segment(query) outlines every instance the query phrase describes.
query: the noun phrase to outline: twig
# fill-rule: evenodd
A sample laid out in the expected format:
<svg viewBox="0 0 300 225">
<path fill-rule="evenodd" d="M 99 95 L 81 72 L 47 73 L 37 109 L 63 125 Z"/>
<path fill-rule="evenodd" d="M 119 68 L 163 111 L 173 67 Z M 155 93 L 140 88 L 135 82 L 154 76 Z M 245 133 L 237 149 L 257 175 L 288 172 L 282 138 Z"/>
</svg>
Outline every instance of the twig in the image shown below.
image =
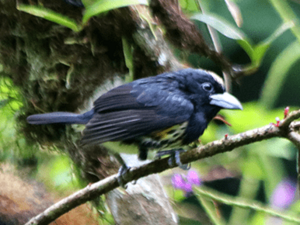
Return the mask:
<svg viewBox="0 0 300 225">
<path fill-rule="evenodd" d="M 288 114 L 286 118 L 280 123 L 280 127 L 283 129 L 287 129 L 291 123 L 293 121 L 300 118 L 300 110 L 295 110 L 297 111 L 294 111 Z"/>
<path fill-rule="evenodd" d="M 222 46 L 216 30 L 212 27 L 207 24 L 206 26 L 207 26 L 209 33 L 215 49 L 218 53 L 222 54 Z M 227 73 L 229 72 L 223 71 L 223 75 L 226 89 L 228 92 L 231 92 L 231 79 L 230 74 Z M 202 2 L 198 0 L 198 4 L 201 11 L 202 9 L 203 14 L 206 14 L 206 10 L 201 3 Z"/>
<path fill-rule="evenodd" d="M 290 123 L 292 119 L 296 119 L 300 117 L 300 109 L 289 114 L 285 120 L 284 119 L 279 127 L 271 124 L 260 128 L 251 130 L 231 136 L 229 136 L 221 140 L 214 141 L 181 154 L 180 157 L 182 163 L 187 164 L 191 162 L 218 154 L 233 150 L 234 148 L 275 137 L 282 137 L 288 139 L 298 146 L 300 145 L 300 135 L 285 128 L 288 123 L 292 128 L 294 122 Z M 42 213 L 29 221 L 26 225 L 36 224 L 35 225 L 47 224 L 54 220 L 63 214 L 76 207 L 98 196 L 108 192 L 119 186 L 117 179 L 117 175 L 113 175 L 89 186 L 77 192 L 55 204 L 47 209 Z M 159 173 L 163 171 L 175 167 L 168 164 L 168 158 L 163 158 L 165 159 L 156 160 L 140 167 L 132 168 L 130 170 L 123 179 L 124 184 L 154 173 Z"/>
<path fill-rule="evenodd" d="M 298 197 L 299 199 L 300 189 L 300 173 L 299 175 L 300 169 L 300 134 L 294 131 L 294 130 L 299 128 L 299 121 L 295 122 L 292 122 L 295 120 L 300 118 L 300 110 L 296 110 L 298 111 L 294 111 L 287 115 L 285 119 L 281 122 L 279 126 L 281 130 L 286 130 L 287 135 L 286 137 L 296 146 L 298 150 L 297 165 L 297 172 L 298 174 L 297 179 L 297 183 Z"/>
<path fill-rule="evenodd" d="M 299 175 L 300 167 L 300 163 L 299 165 L 300 161 L 300 134 L 293 131 L 288 133 L 287 138 L 296 146 L 298 150 L 297 159 L 297 175 L 298 173 L 297 180 L 297 187 L 298 193 L 297 197 L 299 200 L 300 188 L 300 173 Z"/>
<path fill-rule="evenodd" d="M 300 134 L 293 131 L 292 131 L 288 133 L 287 137 L 293 144 L 294 142 L 294 144 L 298 149 L 299 151 L 300 149 Z"/>
<path fill-rule="evenodd" d="M 296 25 L 291 27 L 291 30 L 295 37 L 297 38 L 298 42 L 300 42 L 300 30 L 299 21 L 297 17 L 292 8 L 287 1 L 277 0 L 270 0 L 271 3 L 277 12 L 285 23 L 289 23 L 289 22 Z"/>
<path fill-rule="evenodd" d="M 300 218 L 296 217 L 297 216 L 290 215 L 286 212 L 279 212 L 270 208 L 266 207 L 260 203 L 256 201 L 253 201 L 249 202 L 249 200 L 238 197 L 233 198 L 235 199 L 230 198 L 223 194 L 210 189 L 205 187 L 200 187 L 202 188 L 195 188 L 194 191 L 195 193 L 200 195 L 208 199 L 212 199 L 218 202 L 223 203 L 227 205 L 243 208 L 255 210 L 259 212 L 265 213 L 270 215 L 273 216 L 279 217 L 287 221 L 293 222 L 300 223 Z"/>
</svg>

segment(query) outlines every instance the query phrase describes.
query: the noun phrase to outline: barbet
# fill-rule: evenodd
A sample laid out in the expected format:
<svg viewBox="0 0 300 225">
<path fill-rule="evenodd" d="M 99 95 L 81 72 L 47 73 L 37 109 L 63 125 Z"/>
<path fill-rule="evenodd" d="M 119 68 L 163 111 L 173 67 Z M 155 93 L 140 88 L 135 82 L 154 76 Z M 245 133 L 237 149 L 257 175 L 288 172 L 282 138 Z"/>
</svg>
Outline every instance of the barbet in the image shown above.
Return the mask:
<svg viewBox="0 0 300 225">
<path fill-rule="evenodd" d="M 222 79 L 215 74 L 204 70 L 188 68 L 173 72 L 168 72 L 155 76 L 141 79 L 116 87 L 99 97 L 94 103 L 94 108 L 83 114 L 78 114 L 66 112 L 56 112 L 32 115 L 27 118 L 28 123 L 33 124 L 50 124 L 54 123 L 75 124 L 86 124 L 81 142 L 85 145 L 93 145 L 111 141 L 119 141 L 126 144 L 133 144 L 137 145 L 139 150 L 138 155 L 140 160 L 147 160 L 147 154 L 149 150 L 170 150 L 187 145 L 196 140 L 202 135 L 208 124 L 216 115 L 222 109 L 242 109 L 241 103 L 233 96 L 226 92 Z M 180 157 L 177 153 L 176 158 Z"/>
</svg>

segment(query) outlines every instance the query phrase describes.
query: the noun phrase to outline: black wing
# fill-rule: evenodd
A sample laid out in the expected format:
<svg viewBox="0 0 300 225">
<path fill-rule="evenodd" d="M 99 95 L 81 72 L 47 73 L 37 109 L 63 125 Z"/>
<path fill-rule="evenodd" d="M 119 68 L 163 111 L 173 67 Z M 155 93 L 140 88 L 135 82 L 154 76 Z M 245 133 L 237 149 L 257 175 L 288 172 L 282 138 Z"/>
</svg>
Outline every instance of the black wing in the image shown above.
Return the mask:
<svg viewBox="0 0 300 225">
<path fill-rule="evenodd" d="M 95 113 L 93 117 L 86 126 L 82 140 L 83 144 L 98 144 L 110 141 L 118 141 L 131 139 L 149 134 L 154 131 L 164 129 L 184 122 L 188 120 L 193 112 L 194 108 L 193 104 L 189 101 L 184 93 L 178 89 L 178 82 L 165 79 L 156 80 L 153 77 L 139 80 L 116 88 L 103 95 L 95 101 L 94 105 Z"/>
</svg>

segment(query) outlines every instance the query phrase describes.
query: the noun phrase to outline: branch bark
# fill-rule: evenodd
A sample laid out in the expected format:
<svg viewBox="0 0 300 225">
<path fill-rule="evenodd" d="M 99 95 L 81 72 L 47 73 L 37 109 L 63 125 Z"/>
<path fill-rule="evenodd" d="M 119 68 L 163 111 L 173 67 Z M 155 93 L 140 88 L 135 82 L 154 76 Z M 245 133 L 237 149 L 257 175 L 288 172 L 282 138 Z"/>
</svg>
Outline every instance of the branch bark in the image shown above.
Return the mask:
<svg viewBox="0 0 300 225">
<path fill-rule="evenodd" d="M 300 109 L 291 113 L 277 126 L 272 124 L 259 128 L 251 130 L 211 142 L 207 144 L 181 154 L 180 157 L 182 163 L 186 164 L 191 162 L 218 154 L 230 151 L 238 147 L 252 143 L 276 137 L 287 138 L 296 145 L 300 147 L 300 139 L 298 138 L 300 135 L 293 130 L 297 122 L 291 122 L 300 117 Z M 117 178 L 117 173 L 96 183 L 92 184 L 60 201 L 50 207 L 39 215 L 31 219 L 26 225 L 31 225 L 33 224 L 38 225 L 47 224 L 77 206 L 98 196 L 106 193 L 118 187 L 119 186 Z M 175 167 L 168 164 L 168 158 L 151 161 L 150 163 L 136 168 L 131 168 L 129 173 L 123 179 L 124 184 L 155 173 L 159 173 L 163 171 Z M 285 129 L 287 125 L 290 129 Z"/>
</svg>

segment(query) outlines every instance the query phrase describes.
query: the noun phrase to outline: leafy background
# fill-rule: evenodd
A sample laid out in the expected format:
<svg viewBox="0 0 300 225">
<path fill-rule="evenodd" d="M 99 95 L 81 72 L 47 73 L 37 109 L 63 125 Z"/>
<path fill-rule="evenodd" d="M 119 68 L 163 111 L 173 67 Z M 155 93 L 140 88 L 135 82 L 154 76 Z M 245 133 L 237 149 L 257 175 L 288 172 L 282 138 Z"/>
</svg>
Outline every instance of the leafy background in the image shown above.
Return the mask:
<svg viewBox="0 0 300 225">
<path fill-rule="evenodd" d="M 283 111 L 286 106 L 290 106 L 290 110 L 299 108 L 299 91 L 300 81 L 298 73 L 300 66 L 298 62 L 300 57 L 299 15 L 300 11 L 300 2 L 296 0 L 292 1 L 260 0 L 240 0 L 230 1 L 238 6 L 243 22 L 238 27 L 224 0 L 217 0 L 203 1 L 181 0 L 180 5 L 185 14 L 189 16 L 199 28 L 209 43 L 210 39 L 206 23 L 218 30 L 218 37 L 222 46 L 223 52 L 233 63 L 245 65 L 248 71 L 255 71 L 232 84 L 232 91 L 243 103 L 244 110 L 231 112 L 223 111 L 222 115 L 232 124 L 232 128 L 217 122 L 212 122 L 206 132 L 200 139 L 203 144 L 214 140 L 223 138 L 225 134 L 233 134 L 260 127 L 270 123 L 276 123 L 276 117 L 283 118 Z M 176 169 L 161 174 L 165 182 L 165 187 L 180 218 L 181 224 L 294 224 L 279 217 L 274 217 L 251 203 L 262 202 L 267 209 L 285 210 L 286 215 L 296 215 L 299 211 L 299 203 L 294 196 L 295 189 L 289 187 L 296 187 L 296 158 L 297 152 L 292 143 L 282 139 L 273 139 L 245 146 L 228 153 L 220 155 L 193 163 L 191 168 L 199 174 L 202 181 L 201 186 L 194 186 L 194 194 L 173 188 L 171 177 L 175 174 L 187 174 Z M 74 169 L 72 163 L 67 156 L 61 154 L 54 147 L 36 146 L 28 145 L 22 135 L 18 131 L 18 122 L 16 118 L 23 103 L 19 90 L 8 77 L 1 76 L 0 91 L 0 121 L 0 157 L 2 170 L 15 171 L 13 164 L 19 170 L 23 170 L 31 164 L 36 166 L 30 169 L 26 176 L 43 183 L 48 191 L 54 194 L 55 198 L 65 196 L 83 185 L 74 175 Z M 139 4 L 147 4 L 147 1 L 116 1 L 112 4 L 108 1 L 83 1 L 86 8 L 81 22 L 76 21 L 41 6 L 18 4 L 18 10 L 37 16 L 69 28 L 76 32 L 80 30 L 90 17 L 110 10 L 128 5 Z M 192 67 L 199 67 L 215 71 L 221 74 L 220 69 L 206 58 L 173 49 L 182 61 L 188 61 Z M 219 199 L 214 204 L 207 198 L 203 198 L 203 187 L 219 191 L 215 194 Z M 112 219 L 107 210 L 97 223 L 108 224 L 112 223 Z M 276 205 L 274 198 L 277 194 L 282 200 L 286 200 L 286 204 Z M 249 206 L 242 208 L 238 205 L 246 198 Z M 289 186 L 284 186 L 283 191 L 278 190 L 283 181 L 288 181 Z M 198 5 L 200 1 L 204 14 L 200 14 Z M 203 214 L 198 212 L 203 212 L 209 219 L 203 221 Z M 0 73 L 5 72 L 0 64 Z M 227 203 L 221 202 L 222 198 L 227 199 Z M 288 200 L 291 195 L 293 200 Z"/>
</svg>

